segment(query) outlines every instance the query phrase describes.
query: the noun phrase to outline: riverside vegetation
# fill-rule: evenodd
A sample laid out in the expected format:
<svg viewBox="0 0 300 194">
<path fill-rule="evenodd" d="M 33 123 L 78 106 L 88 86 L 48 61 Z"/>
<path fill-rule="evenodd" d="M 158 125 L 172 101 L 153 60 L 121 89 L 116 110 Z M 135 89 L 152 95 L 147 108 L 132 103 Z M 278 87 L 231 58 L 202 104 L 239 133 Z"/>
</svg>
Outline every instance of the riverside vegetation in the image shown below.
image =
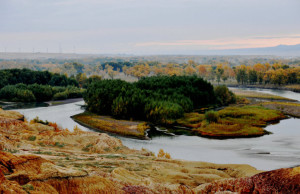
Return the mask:
<svg viewBox="0 0 300 194">
<path fill-rule="evenodd" d="M 40 71 L 34 71 L 27 69 L 10 69 L 6 70 L 0 70 L 1 81 L 0 82 L 0 99 L 8 101 L 23 102 L 32 102 L 36 101 L 40 102 L 52 100 L 62 100 L 70 98 L 75 98 L 82 97 L 84 90 L 79 88 L 79 85 L 77 81 L 64 75 L 54 74 L 47 71 L 42 72 Z"/>
<path fill-rule="evenodd" d="M 123 123 L 118 120 L 107 119 L 102 116 L 98 116 L 94 114 L 106 115 L 114 117 L 118 119 L 140 120 L 157 125 L 162 125 L 170 127 L 179 126 L 183 126 L 197 135 L 215 138 L 252 137 L 268 134 L 263 128 L 269 123 L 278 121 L 287 117 L 278 110 L 272 110 L 261 106 L 251 105 L 247 106 L 243 104 L 246 100 L 240 97 L 236 97 L 226 86 L 213 86 L 202 79 L 195 76 L 154 76 L 141 79 L 134 83 L 129 83 L 119 80 L 101 80 L 93 82 L 90 84 L 84 97 L 89 112 L 87 112 L 73 116 L 74 120 L 100 130 L 108 131 L 124 135 L 133 135 L 140 138 L 145 134 L 146 127 L 141 127 L 142 130 L 130 130 L 130 126 L 124 127 L 116 127 L 111 123 Z M 218 111 L 209 111 L 202 114 L 194 111 L 211 108 L 223 107 L 230 104 L 236 104 L 234 107 L 230 106 Z M 146 126 L 146 124 L 141 122 L 141 125 Z M 133 129 L 139 129 L 136 125 Z"/>
</svg>

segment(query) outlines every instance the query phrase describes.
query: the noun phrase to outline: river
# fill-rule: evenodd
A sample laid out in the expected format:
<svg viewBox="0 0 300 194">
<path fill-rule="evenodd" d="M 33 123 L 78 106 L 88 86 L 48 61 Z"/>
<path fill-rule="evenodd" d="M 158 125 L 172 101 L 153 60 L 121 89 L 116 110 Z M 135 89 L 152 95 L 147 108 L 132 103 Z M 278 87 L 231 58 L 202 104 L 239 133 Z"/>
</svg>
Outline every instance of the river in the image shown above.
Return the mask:
<svg viewBox="0 0 300 194">
<path fill-rule="evenodd" d="M 124 145 L 130 148 L 138 149 L 145 148 L 156 153 L 162 148 L 171 155 L 172 158 L 196 161 L 201 161 L 225 164 L 248 164 L 262 170 L 271 170 L 279 168 L 296 166 L 300 164 L 300 119 L 290 118 L 281 121 L 277 124 L 267 126 L 266 130 L 273 132 L 273 134 L 255 138 L 233 139 L 220 140 L 203 138 L 204 137 L 182 135 L 170 136 L 158 136 L 154 137 L 150 140 L 140 140 L 122 137 L 119 137 L 122 141 Z M 40 119 L 55 122 L 64 128 L 73 129 L 75 125 L 79 125 L 82 130 L 89 131 L 91 130 L 71 120 L 70 116 L 80 113 L 84 111 L 81 107 L 84 103 L 83 101 L 55 106 L 24 109 L 15 109 L 25 115 L 28 120 L 39 116 Z M 295 92 L 260 89 L 244 89 L 247 90 L 253 90 L 283 96 L 300 101 L 300 94 Z"/>
</svg>

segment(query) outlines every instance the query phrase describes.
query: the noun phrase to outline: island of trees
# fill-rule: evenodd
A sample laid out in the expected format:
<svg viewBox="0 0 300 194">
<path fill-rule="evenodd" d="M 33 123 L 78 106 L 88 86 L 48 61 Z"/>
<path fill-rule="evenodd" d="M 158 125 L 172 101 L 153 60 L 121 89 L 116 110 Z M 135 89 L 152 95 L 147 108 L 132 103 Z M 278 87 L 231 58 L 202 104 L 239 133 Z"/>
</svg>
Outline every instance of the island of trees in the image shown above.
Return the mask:
<svg viewBox="0 0 300 194">
<path fill-rule="evenodd" d="M 87 104 L 87 109 L 94 113 L 107 115 L 111 115 L 117 118 L 147 120 L 156 123 L 166 123 L 175 119 L 182 117 L 185 112 L 189 112 L 195 109 L 208 106 L 223 105 L 231 103 L 235 101 L 235 96 L 223 86 L 224 91 L 215 93 L 212 85 L 201 78 L 194 76 L 155 76 L 151 77 L 143 78 L 136 82 L 130 83 L 120 80 L 103 80 L 92 82 L 89 86 L 84 97 Z"/>
</svg>

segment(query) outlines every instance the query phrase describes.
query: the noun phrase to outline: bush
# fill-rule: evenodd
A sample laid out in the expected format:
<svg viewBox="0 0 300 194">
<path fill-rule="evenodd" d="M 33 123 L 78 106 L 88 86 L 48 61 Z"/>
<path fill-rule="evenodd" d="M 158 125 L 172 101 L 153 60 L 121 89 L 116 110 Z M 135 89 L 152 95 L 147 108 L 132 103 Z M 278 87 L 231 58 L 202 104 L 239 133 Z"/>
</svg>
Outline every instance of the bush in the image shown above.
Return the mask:
<svg viewBox="0 0 300 194">
<path fill-rule="evenodd" d="M 207 111 L 205 114 L 205 118 L 208 123 L 213 123 L 214 121 L 214 123 L 218 122 L 218 121 L 220 118 L 218 112 L 212 111 Z"/>
<path fill-rule="evenodd" d="M 57 93 L 53 96 L 53 100 L 64 100 L 68 98 L 68 92 L 66 91 Z"/>
<path fill-rule="evenodd" d="M 183 108 L 179 105 L 178 104 L 166 101 L 155 101 L 153 100 L 146 104 L 145 109 L 146 118 L 150 121 L 154 122 L 155 123 L 167 123 L 169 119 L 170 120 L 179 118 L 183 116 L 184 112 Z"/>
<path fill-rule="evenodd" d="M 68 98 L 79 98 L 83 96 L 83 94 L 84 90 L 77 87 L 72 86 L 68 86 L 67 88 Z"/>
<path fill-rule="evenodd" d="M 46 120 L 47 121 L 40 120 L 38 116 L 36 117 L 32 120 L 31 119 L 30 123 L 39 123 L 44 125 L 48 125 L 50 123 Z"/>
<path fill-rule="evenodd" d="M 35 141 L 36 140 L 36 136 L 31 136 L 27 139 L 30 141 Z"/>
<path fill-rule="evenodd" d="M 34 95 L 36 99 L 36 101 L 42 102 L 43 101 L 48 101 L 52 99 L 53 95 L 52 88 L 48 85 L 43 85 L 35 84 L 31 84 L 33 85 L 28 85 L 28 89 L 31 90 Z"/>
<path fill-rule="evenodd" d="M 33 94 L 30 90 L 26 89 L 18 89 L 20 88 L 24 88 L 23 85 L 10 85 L 3 87 L 0 91 L 0 98 L 3 99 L 11 101 L 20 102 L 31 102 L 36 100 L 35 96 Z"/>
<path fill-rule="evenodd" d="M 216 86 L 214 89 L 215 94 L 217 99 L 217 102 L 221 105 L 227 105 L 233 103 L 237 102 L 236 101 L 236 96 L 224 85 L 220 85 L 222 86 Z"/>
<path fill-rule="evenodd" d="M 56 93 L 64 92 L 66 89 L 65 87 L 59 86 L 55 86 L 53 87 L 52 88 L 52 92 L 54 96 Z"/>
</svg>

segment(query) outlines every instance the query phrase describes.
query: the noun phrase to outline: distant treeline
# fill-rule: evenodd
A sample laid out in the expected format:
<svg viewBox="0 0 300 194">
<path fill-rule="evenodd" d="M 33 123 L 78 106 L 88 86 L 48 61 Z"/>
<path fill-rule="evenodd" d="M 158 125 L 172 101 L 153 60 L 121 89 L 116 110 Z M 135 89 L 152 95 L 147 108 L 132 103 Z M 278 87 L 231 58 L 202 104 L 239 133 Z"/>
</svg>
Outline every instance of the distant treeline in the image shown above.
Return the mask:
<svg viewBox="0 0 300 194">
<path fill-rule="evenodd" d="M 0 70 L 0 88 L 1 88 L 7 85 L 14 85 L 19 83 L 28 84 L 37 84 L 55 86 L 66 86 L 70 85 L 78 87 L 78 82 L 73 78 L 69 78 L 65 75 L 63 75 L 47 72 L 49 71 L 35 71 L 27 69 L 7 69 L 3 70 Z"/>
<path fill-rule="evenodd" d="M 78 83 L 75 79 L 66 77 L 65 75 L 54 74 L 47 71 L 34 71 L 27 69 L 10 69 L 6 70 L 0 70 L 0 74 L 1 78 L 0 83 L 0 100 L 23 102 L 43 101 L 56 100 L 60 100 L 69 98 L 73 98 L 82 97 L 83 90 L 78 87 Z"/>
<path fill-rule="evenodd" d="M 189 112 L 195 109 L 210 105 L 223 104 L 227 104 L 235 101 L 234 95 L 224 86 L 219 86 L 220 90 L 216 93 L 221 95 L 217 96 L 212 85 L 201 78 L 194 76 L 152 76 L 154 77 L 141 78 L 138 82 L 130 83 L 120 80 L 96 80 L 89 85 L 84 98 L 87 104 L 87 109 L 92 112 L 99 114 L 112 115 L 118 118 L 148 120 L 155 123 L 166 123 L 170 120 L 179 118 L 183 116 L 184 112 Z M 226 91 L 224 95 L 222 91 Z M 227 98 L 226 100 L 222 98 Z"/>
</svg>

